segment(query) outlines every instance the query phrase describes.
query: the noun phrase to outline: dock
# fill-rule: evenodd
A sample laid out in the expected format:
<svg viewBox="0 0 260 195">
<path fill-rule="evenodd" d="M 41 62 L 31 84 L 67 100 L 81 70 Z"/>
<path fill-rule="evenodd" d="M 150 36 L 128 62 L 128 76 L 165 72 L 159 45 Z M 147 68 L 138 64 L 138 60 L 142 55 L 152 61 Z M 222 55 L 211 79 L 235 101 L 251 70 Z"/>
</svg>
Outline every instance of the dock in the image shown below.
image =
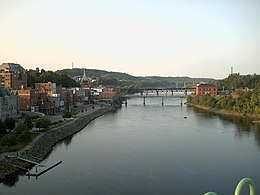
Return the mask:
<svg viewBox="0 0 260 195">
<path fill-rule="evenodd" d="M 29 179 L 31 175 L 32 176 L 36 177 L 36 178 L 50 170 L 62 163 L 62 160 L 51 163 L 51 162 L 40 163 L 33 160 L 31 160 L 27 158 L 21 157 L 23 156 L 16 155 L 10 155 L 6 157 L 10 158 L 14 158 L 21 161 L 31 164 L 33 166 L 34 164 L 34 167 L 30 170 L 25 167 L 23 167 L 17 164 L 13 163 L 11 164 L 15 167 L 20 169 L 24 171 L 26 171 L 26 177 L 27 175 Z M 40 160 L 36 158 L 31 156 L 30 158 L 31 158 L 35 159 Z"/>
<path fill-rule="evenodd" d="M 36 178 L 50 170 L 62 163 L 62 161 L 59 161 L 55 162 L 49 165 L 39 167 L 36 165 L 34 169 L 31 169 L 28 173 L 27 171 L 26 176 L 32 176 L 36 177 Z"/>
</svg>

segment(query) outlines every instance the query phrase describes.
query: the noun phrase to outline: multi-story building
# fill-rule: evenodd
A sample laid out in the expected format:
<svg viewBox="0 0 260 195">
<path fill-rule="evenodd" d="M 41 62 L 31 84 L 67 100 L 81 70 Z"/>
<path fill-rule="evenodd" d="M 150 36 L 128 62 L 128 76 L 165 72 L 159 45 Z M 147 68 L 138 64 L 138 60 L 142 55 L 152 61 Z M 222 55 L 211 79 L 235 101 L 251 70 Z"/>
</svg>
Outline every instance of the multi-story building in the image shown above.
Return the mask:
<svg viewBox="0 0 260 195">
<path fill-rule="evenodd" d="M 7 89 L 17 90 L 20 89 L 26 89 L 27 87 L 27 75 L 26 71 L 20 64 L 10 63 L 2 63 L 4 64 L 0 65 L 0 86 L 2 86 L 6 88 Z"/>
<path fill-rule="evenodd" d="M 113 88 L 104 88 L 103 87 L 102 92 L 100 92 L 98 96 L 95 96 L 97 100 L 112 101 L 113 97 L 116 96 L 116 93 Z"/>
<path fill-rule="evenodd" d="M 57 95 L 56 88 L 56 83 L 53 83 L 49 82 L 47 83 L 35 83 L 35 89 L 36 89 L 41 93 L 46 93 L 50 96 L 55 96 L 56 93 Z"/>
<path fill-rule="evenodd" d="M 18 93 L 18 94 L 20 97 L 20 109 L 23 110 L 29 110 L 37 112 L 39 111 L 39 100 L 40 94 L 38 90 L 34 89 L 22 89 L 20 90 L 13 90 L 14 93 Z"/>
<path fill-rule="evenodd" d="M 19 115 L 19 111 L 20 111 L 19 107 L 20 101 L 20 97 L 16 94 L 15 94 L 11 91 L 4 88 L 5 87 L 0 87 L 0 116 L 1 120 L 5 120 L 7 118 L 17 118 Z"/>
<path fill-rule="evenodd" d="M 203 83 L 199 84 L 196 87 L 196 95 L 208 95 L 208 94 L 213 96 L 217 96 L 218 92 L 218 90 L 217 86 L 216 86 L 212 84 L 208 84 Z"/>
</svg>

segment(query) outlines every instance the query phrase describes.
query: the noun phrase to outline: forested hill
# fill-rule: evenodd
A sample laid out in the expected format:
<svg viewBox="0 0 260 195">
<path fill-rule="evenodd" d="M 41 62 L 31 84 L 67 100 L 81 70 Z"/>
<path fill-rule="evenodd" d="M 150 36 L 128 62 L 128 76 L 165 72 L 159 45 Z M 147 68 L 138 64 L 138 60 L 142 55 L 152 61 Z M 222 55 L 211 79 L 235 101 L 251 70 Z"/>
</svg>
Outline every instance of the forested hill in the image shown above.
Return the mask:
<svg viewBox="0 0 260 195">
<path fill-rule="evenodd" d="M 34 88 L 35 83 L 43 83 L 50 82 L 55 83 L 58 85 L 56 86 L 69 87 L 77 87 L 81 86 L 74 80 L 68 76 L 66 75 L 61 75 L 56 73 L 52 71 L 46 71 L 43 69 L 40 71 L 38 67 L 36 70 L 31 70 L 33 69 L 27 70 L 27 77 L 28 87 Z"/>
<path fill-rule="evenodd" d="M 206 78 L 201 78 L 179 77 L 168 77 L 150 76 L 140 77 L 130 75 L 126 73 L 115 72 L 111 72 L 103 70 L 89 69 L 79 68 L 75 68 L 73 69 L 69 69 L 57 70 L 56 73 L 59 74 L 63 75 L 67 75 L 71 77 L 81 77 L 85 70 L 86 76 L 97 80 L 97 84 L 101 84 L 105 86 L 111 86 L 115 87 L 124 86 L 130 86 L 130 84 L 132 88 L 139 88 L 158 87 L 156 88 L 163 87 L 176 87 L 177 84 L 180 88 L 184 86 L 185 81 L 186 85 L 190 86 L 197 83 L 204 82 L 209 82 L 213 83 L 214 79 Z M 178 82 L 178 84 L 175 83 Z"/>
<path fill-rule="evenodd" d="M 120 80 L 125 80 L 136 81 L 140 78 L 138 77 L 132 76 L 126 73 L 115 72 L 111 72 L 103 70 L 91 69 L 76 68 L 72 69 L 67 69 L 57 70 L 56 73 L 62 75 L 67 75 L 71 77 L 73 77 L 82 76 L 85 70 L 86 76 L 87 76 L 91 78 L 98 78 L 102 76 L 103 77 L 111 77 L 116 78 Z"/>
<path fill-rule="evenodd" d="M 222 87 L 230 91 L 234 91 L 236 89 L 246 87 L 250 89 L 254 89 L 256 88 L 260 89 L 260 76 L 259 74 L 247 75 L 241 75 L 238 73 L 230 75 L 226 78 L 221 80 L 218 80 L 215 82 L 219 89 L 222 89 Z"/>
</svg>

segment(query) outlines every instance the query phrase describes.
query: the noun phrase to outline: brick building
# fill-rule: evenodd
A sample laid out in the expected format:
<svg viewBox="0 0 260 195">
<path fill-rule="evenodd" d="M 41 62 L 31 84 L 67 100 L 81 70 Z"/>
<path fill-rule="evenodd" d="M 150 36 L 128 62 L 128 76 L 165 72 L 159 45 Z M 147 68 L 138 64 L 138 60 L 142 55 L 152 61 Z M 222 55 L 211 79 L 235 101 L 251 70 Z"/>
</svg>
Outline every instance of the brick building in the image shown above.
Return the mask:
<svg viewBox="0 0 260 195">
<path fill-rule="evenodd" d="M 208 95 L 216 96 L 218 94 L 218 90 L 217 86 L 216 86 L 212 84 L 208 84 L 200 83 L 202 84 L 198 84 L 196 87 L 196 95 L 205 95 L 210 94 Z"/>
<path fill-rule="evenodd" d="M 94 97 L 98 100 L 111 101 L 112 101 L 113 97 L 116 96 L 116 93 L 113 88 L 104 88 L 103 87 L 102 92 L 100 92 L 98 96 L 96 96 Z"/>
<path fill-rule="evenodd" d="M 26 89 L 27 87 L 27 75 L 26 71 L 20 64 L 10 63 L 3 63 L 0 67 L 0 86 L 2 86 L 7 89 L 11 89 L 15 90 L 22 89 Z"/>
<path fill-rule="evenodd" d="M 52 95 L 56 96 L 54 94 L 57 94 L 56 89 L 56 83 L 53 83 L 49 82 L 47 83 L 35 83 L 35 89 L 36 89 L 41 93 L 46 93 L 51 96 L 54 96 Z"/>
<path fill-rule="evenodd" d="M 38 112 L 39 111 L 39 107 L 38 103 L 40 95 L 39 91 L 34 89 L 23 89 L 19 90 L 13 90 L 16 94 L 17 92 L 20 97 L 20 109 L 23 110 L 30 110 Z"/>
</svg>

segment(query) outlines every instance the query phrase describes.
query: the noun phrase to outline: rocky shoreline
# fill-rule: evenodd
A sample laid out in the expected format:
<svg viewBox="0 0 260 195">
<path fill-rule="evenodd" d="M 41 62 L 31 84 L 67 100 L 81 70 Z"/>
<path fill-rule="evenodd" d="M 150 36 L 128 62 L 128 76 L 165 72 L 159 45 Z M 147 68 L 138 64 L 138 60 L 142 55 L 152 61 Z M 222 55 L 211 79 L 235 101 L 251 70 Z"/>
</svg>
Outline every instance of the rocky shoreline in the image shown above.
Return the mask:
<svg viewBox="0 0 260 195">
<path fill-rule="evenodd" d="M 40 162 L 46 158 L 48 154 L 52 151 L 53 146 L 54 146 L 59 142 L 63 140 L 68 137 L 69 137 L 83 129 L 86 125 L 96 118 L 108 112 L 114 111 L 115 109 L 111 107 L 104 107 L 93 111 L 93 112 L 79 117 L 68 123 L 58 127 L 52 129 L 42 134 L 37 137 L 27 146 L 23 149 L 17 152 L 16 154 L 30 160 L 30 159 L 34 161 Z M 0 160 L 0 182 L 3 182 L 7 178 L 16 175 L 22 171 L 21 169 L 13 165 L 18 165 L 24 168 L 31 168 L 32 164 L 20 161 L 16 158 L 11 158 L 6 156 L 6 157 Z"/>
</svg>

